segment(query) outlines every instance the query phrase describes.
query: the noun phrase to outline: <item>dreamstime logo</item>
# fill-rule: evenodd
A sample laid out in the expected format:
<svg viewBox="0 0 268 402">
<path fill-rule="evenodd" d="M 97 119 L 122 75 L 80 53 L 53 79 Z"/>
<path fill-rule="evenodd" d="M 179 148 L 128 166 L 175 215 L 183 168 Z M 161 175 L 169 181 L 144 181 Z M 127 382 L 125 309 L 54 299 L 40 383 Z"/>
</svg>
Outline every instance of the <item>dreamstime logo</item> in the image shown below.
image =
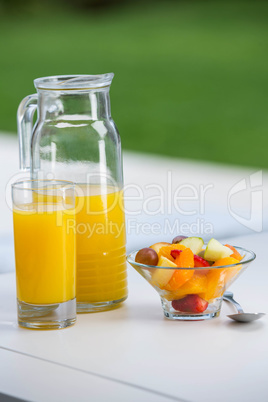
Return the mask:
<svg viewBox="0 0 268 402">
<path fill-rule="evenodd" d="M 238 222 L 244 226 L 248 228 L 257 232 L 261 232 L 263 227 L 263 189 L 262 191 L 263 180 L 262 171 L 257 171 L 259 172 L 254 173 L 249 176 L 249 180 L 243 179 L 241 180 L 232 187 L 228 194 L 228 210 L 231 216 Z M 233 197 L 242 192 L 250 192 L 250 211 L 248 219 L 240 215 L 233 210 L 231 203 Z"/>
</svg>

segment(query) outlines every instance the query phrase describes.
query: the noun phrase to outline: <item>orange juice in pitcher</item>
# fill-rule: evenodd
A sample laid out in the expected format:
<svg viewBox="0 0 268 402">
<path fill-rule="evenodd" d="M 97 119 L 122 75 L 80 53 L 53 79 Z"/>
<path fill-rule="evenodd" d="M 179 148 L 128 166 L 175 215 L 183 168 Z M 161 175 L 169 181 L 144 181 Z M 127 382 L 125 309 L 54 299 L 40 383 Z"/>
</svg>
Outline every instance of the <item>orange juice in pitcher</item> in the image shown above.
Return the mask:
<svg viewBox="0 0 268 402">
<path fill-rule="evenodd" d="M 78 195 L 76 202 L 76 221 L 75 225 L 77 249 L 76 259 L 77 265 L 77 312 L 88 312 L 106 310 L 115 307 L 127 298 L 127 287 L 125 249 L 125 219 L 123 205 L 123 180 L 120 137 L 111 115 L 109 90 L 113 77 L 112 73 L 97 75 L 77 75 L 44 77 L 33 81 L 38 93 L 27 97 L 21 102 L 18 111 L 18 127 L 20 143 L 20 163 L 23 170 L 29 169 L 33 179 L 50 179 L 67 180 L 75 183 Z M 32 125 L 32 116 L 37 109 L 37 120 L 33 129 Z"/>
<path fill-rule="evenodd" d="M 76 226 L 77 254 L 77 301 L 80 311 L 85 307 L 88 312 L 89 304 L 92 304 L 92 309 L 102 309 L 115 306 L 127 297 L 126 253 L 125 246 L 126 241 L 125 232 L 125 220 L 123 208 L 123 191 L 117 191 L 111 187 L 106 189 L 107 192 L 103 193 L 100 186 L 80 186 L 84 194 L 79 197 L 77 203 Z"/>
</svg>

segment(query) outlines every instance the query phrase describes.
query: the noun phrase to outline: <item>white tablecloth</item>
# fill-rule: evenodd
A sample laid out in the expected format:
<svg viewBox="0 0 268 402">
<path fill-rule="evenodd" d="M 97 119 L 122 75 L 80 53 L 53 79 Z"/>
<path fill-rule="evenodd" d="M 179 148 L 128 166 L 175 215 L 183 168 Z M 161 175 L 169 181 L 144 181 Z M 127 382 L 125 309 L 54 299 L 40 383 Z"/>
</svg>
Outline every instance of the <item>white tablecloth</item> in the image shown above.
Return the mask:
<svg viewBox="0 0 268 402">
<path fill-rule="evenodd" d="M 173 322 L 164 318 L 158 295 L 131 267 L 129 273 L 129 297 L 122 307 L 116 310 L 95 314 L 79 315 L 75 326 L 64 330 L 56 331 L 32 331 L 19 328 L 16 323 L 15 280 L 14 273 L 7 273 L 0 275 L 0 391 L 31 401 L 108 401 L 153 401 L 184 400 L 194 402 L 253 401 L 264 402 L 268 401 L 268 333 L 267 316 L 261 320 L 248 324 L 239 324 L 227 319 L 226 314 L 233 311 L 231 306 L 224 304 L 220 317 L 206 322 Z M 261 311 L 268 312 L 268 272 L 266 252 L 268 241 L 268 233 L 253 235 L 228 239 L 228 242 L 254 250 L 257 255 L 257 259 L 232 287 L 236 297 L 247 311 Z"/>
</svg>

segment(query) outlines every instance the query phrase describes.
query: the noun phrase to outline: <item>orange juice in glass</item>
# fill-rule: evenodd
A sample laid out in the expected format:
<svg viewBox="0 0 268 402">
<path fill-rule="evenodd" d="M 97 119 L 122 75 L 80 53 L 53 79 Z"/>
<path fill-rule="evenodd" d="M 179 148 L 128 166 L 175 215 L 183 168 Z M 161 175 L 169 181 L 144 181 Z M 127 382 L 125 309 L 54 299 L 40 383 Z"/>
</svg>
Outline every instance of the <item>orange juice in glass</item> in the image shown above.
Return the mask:
<svg viewBox="0 0 268 402">
<path fill-rule="evenodd" d="M 78 189 L 76 223 L 77 257 L 77 312 L 99 311 L 113 308 L 126 299 L 127 295 L 126 248 L 125 221 L 123 199 L 123 191 L 111 186 L 103 187 L 100 185 L 80 185 Z"/>
<path fill-rule="evenodd" d="M 69 222 L 75 220 L 75 199 L 74 184 L 65 182 L 37 181 L 28 181 L 15 183 L 12 187 L 13 205 L 14 237 L 16 269 L 18 318 L 20 326 L 37 329 L 63 328 L 73 324 L 76 318 L 76 254 L 75 230 L 69 230 Z"/>
</svg>

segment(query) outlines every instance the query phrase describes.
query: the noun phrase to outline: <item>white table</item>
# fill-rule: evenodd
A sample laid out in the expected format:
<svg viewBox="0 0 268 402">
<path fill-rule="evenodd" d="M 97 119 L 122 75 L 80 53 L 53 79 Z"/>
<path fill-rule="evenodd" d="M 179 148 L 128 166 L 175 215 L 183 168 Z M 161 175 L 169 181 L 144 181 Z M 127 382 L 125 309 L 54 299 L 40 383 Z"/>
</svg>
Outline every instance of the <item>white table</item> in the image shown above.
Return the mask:
<svg viewBox="0 0 268 402">
<path fill-rule="evenodd" d="M 223 401 L 264 402 L 268 401 L 268 330 L 267 317 L 251 324 L 240 324 L 233 322 L 225 316 L 233 310 L 231 306 L 224 304 L 219 318 L 203 322 L 173 322 L 164 318 L 158 295 L 131 267 L 129 273 L 129 297 L 122 308 L 108 312 L 79 315 L 76 326 L 64 330 L 56 331 L 32 331 L 19 328 L 16 323 L 15 286 L 14 272 L 0 275 L 0 392 L 32 401 L 138 401 L 167 401 L 172 400 L 198 402 Z M 246 310 L 268 312 L 268 272 L 267 255 L 268 233 L 262 233 L 227 240 L 231 243 L 255 250 L 258 258 L 232 287 L 236 297 Z"/>
</svg>

